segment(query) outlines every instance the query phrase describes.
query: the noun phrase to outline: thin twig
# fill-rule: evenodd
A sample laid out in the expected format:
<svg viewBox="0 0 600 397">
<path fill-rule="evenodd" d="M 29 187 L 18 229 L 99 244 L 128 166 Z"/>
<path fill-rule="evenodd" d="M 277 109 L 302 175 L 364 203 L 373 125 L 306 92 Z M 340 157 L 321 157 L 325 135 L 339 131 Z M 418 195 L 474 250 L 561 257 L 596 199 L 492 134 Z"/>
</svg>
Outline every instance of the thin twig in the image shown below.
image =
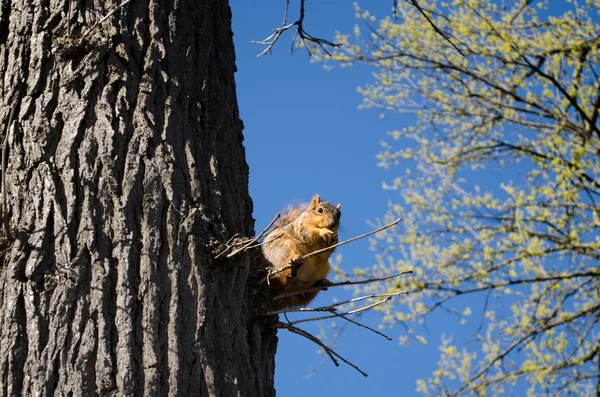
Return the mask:
<svg viewBox="0 0 600 397">
<path fill-rule="evenodd" d="M 339 302 L 333 303 L 329 305 L 315 308 L 288 308 L 266 312 L 264 317 L 285 313 L 308 312 L 329 312 L 333 309 L 340 306 L 345 304 L 359 302 L 368 299 L 386 297 L 384 298 L 389 298 L 400 295 L 408 294 L 408 291 L 398 291 L 400 292 L 381 294 L 372 294 L 358 297 Z M 343 313 L 344 314 L 353 314 L 353 312 Z"/>
<path fill-rule="evenodd" d="M 260 243 L 254 245 L 247 248 L 248 250 L 256 248 L 269 243 L 280 238 L 285 234 L 283 233 L 282 233 L 269 239 L 265 240 Z"/>
<path fill-rule="evenodd" d="M 272 48 L 275 43 L 284 32 L 296 24 L 297 23 L 287 24 L 287 20 L 289 9 L 289 0 L 286 0 L 286 4 L 285 9 L 282 25 L 280 28 L 274 29 L 274 33 L 272 34 L 262 41 L 251 41 L 252 44 L 256 44 L 267 45 L 267 48 L 257 56 L 257 58 L 261 56 L 272 52 Z"/>
<path fill-rule="evenodd" d="M 219 254 L 215 256 L 215 260 L 219 258 L 230 250 L 234 244 L 232 244 L 235 239 L 240 235 L 239 233 L 235 233 L 227 242 L 222 245 L 222 247 L 225 247 Z"/>
<path fill-rule="evenodd" d="M 310 253 L 297 259 L 301 261 L 324 252 L 335 249 L 335 248 L 363 238 L 394 226 L 402 220 L 402 218 L 399 218 L 393 222 L 378 229 L 364 234 L 344 241 L 336 244 Z"/>
<path fill-rule="evenodd" d="M 232 257 L 239 253 L 240 252 L 245 250 L 251 245 L 255 243 L 264 235 L 268 233 L 271 229 L 275 223 L 280 217 L 280 216 L 279 212 L 268 225 L 267 227 L 262 230 L 260 234 L 252 239 L 246 244 L 237 250 L 227 255 L 228 258 Z"/>
<path fill-rule="evenodd" d="M 329 56 L 330 54 L 326 47 L 339 47 L 341 43 L 334 43 L 327 40 L 315 37 L 306 32 L 303 26 L 305 14 L 305 0 L 300 0 L 300 15 L 298 20 L 287 25 L 287 20 L 289 8 L 289 0 L 286 0 L 286 4 L 283 22 L 281 27 L 274 29 L 272 34 L 263 40 L 261 41 L 251 41 L 252 44 L 258 44 L 268 46 L 256 57 L 260 57 L 268 53 L 272 53 L 272 48 L 284 32 L 295 26 L 297 27 L 294 37 L 292 41 L 292 46 L 290 52 L 294 52 L 294 44 L 298 39 L 298 47 L 301 42 L 306 49 L 309 55 L 312 55 L 306 43 L 308 41 L 319 45 Z"/>
<path fill-rule="evenodd" d="M 225 246 L 229 246 L 235 238 L 239 237 L 239 233 L 235 233 L 225 244 Z"/>
<path fill-rule="evenodd" d="M 338 312 L 334 310 L 329 313 L 333 313 L 325 316 L 305 318 L 301 320 L 292 321 L 290 324 L 295 325 L 297 324 L 308 323 L 315 321 L 320 321 L 343 316 L 343 315 L 360 313 L 366 311 L 389 301 L 393 297 L 389 296 L 375 302 L 359 308 L 342 313 L 338 313 Z"/>
<path fill-rule="evenodd" d="M 80 40 L 82 40 L 86 38 L 90 33 L 107 19 L 127 4 L 133 0 L 124 0 L 122 3 L 117 6 L 112 10 L 105 16 L 89 29 L 83 34 Z"/>
<path fill-rule="evenodd" d="M 374 307 L 378 306 L 391 300 L 395 296 L 408 293 L 406 291 L 402 291 L 402 292 L 391 294 L 383 299 L 359 308 L 340 313 L 336 311 L 329 311 L 333 314 L 317 317 L 319 316 L 293 321 L 290 323 L 293 325 L 308 322 L 320 321 L 328 319 L 340 317 L 344 315 L 348 315 L 357 314 L 368 310 Z"/>
<path fill-rule="evenodd" d="M 331 352 L 331 349 L 326 346 L 316 337 L 308 332 L 293 326 L 290 324 L 283 323 L 279 323 L 275 325 L 278 328 L 283 328 L 287 329 L 291 332 L 302 336 L 317 344 L 322 347 L 329 356 L 332 361 L 337 368 L 339 365 L 338 361 L 335 358 Z"/>
<path fill-rule="evenodd" d="M 365 377 L 369 375 L 360 369 L 360 368 L 344 358 L 344 357 L 340 355 L 331 348 L 327 346 L 315 336 L 311 334 L 306 331 L 296 327 L 291 324 L 281 323 L 276 324 L 276 328 L 283 328 L 288 330 L 293 333 L 300 335 L 313 342 L 320 346 L 328 355 L 331 359 L 335 366 L 339 366 L 339 362 L 334 358 L 336 357 L 359 372 Z"/>
<path fill-rule="evenodd" d="M 285 26 L 287 22 L 288 13 L 289 7 L 289 1 L 291 0 L 286 0 L 286 3 L 284 16 L 282 24 L 282 26 Z"/>
<path fill-rule="evenodd" d="M 370 327 L 355 320 L 349 318 L 345 315 L 338 316 L 345 320 L 360 327 L 362 327 L 370 331 L 383 337 L 389 341 L 393 340 L 392 339 L 391 337 L 376 330 Z"/>
<path fill-rule="evenodd" d="M 303 256 L 295 259 L 291 262 L 300 263 L 304 260 L 315 255 L 332 250 L 338 247 L 349 243 L 366 237 L 396 225 L 398 223 L 403 219 L 399 218 L 393 222 L 373 231 L 364 234 L 344 241 L 325 248 L 314 251 Z M 278 274 L 291 268 L 295 266 L 291 263 L 269 274 L 269 277 Z"/>
<path fill-rule="evenodd" d="M 260 234 L 253 238 L 249 240 L 242 243 L 242 247 L 228 254 L 226 258 L 230 258 L 247 249 L 254 247 L 249 247 L 260 239 L 263 235 L 267 234 L 275 223 L 280 217 L 279 212 L 273 219 L 267 226 L 267 227 L 262 230 Z M 238 234 L 236 234 L 225 243 L 226 248 L 214 258 L 217 259 L 222 256 L 237 244 L 230 245 L 233 240 Z"/>
<path fill-rule="evenodd" d="M 316 290 L 320 290 L 332 288 L 342 286 L 359 285 L 366 284 L 378 281 L 382 281 L 404 275 L 413 273 L 413 270 L 407 270 L 383 277 L 366 279 L 366 280 L 353 281 L 349 280 L 337 283 L 333 283 L 326 285 L 315 287 L 310 287 L 302 290 L 278 295 L 273 298 L 273 300 L 277 300 L 288 297 L 309 292 Z"/>
<path fill-rule="evenodd" d="M 292 27 L 296 25 L 296 23 L 292 23 L 273 30 L 275 32 L 262 41 L 251 41 L 252 44 L 268 45 L 267 46 L 264 51 L 263 51 L 257 55 L 257 58 L 272 52 L 272 48 L 282 34 L 286 31 Z"/>
</svg>

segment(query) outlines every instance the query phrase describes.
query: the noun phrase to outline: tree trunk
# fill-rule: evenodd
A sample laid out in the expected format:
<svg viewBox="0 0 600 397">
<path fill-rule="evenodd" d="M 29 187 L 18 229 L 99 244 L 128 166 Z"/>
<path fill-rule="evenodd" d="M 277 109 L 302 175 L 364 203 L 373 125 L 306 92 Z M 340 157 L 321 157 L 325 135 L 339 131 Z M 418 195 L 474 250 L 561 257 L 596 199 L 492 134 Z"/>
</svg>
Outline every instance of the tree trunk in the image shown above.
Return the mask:
<svg viewBox="0 0 600 397">
<path fill-rule="evenodd" d="M 11 242 L 0 269 L 0 395 L 83 395 L 274 396 L 273 379 L 276 336 L 268 325 L 252 319 L 255 310 L 253 280 L 256 269 L 246 254 L 224 261 L 214 260 L 214 248 L 234 234 L 253 235 L 252 203 L 248 194 L 248 173 L 235 93 L 231 13 L 226 0 L 166 1 L 132 0 L 94 28 L 95 24 L 121 3 L 114 0 L 1 0 L 0 5 L 0 120 L 5 126 L 13 103 L 17 112 L 8 134 L 6 181 L 7 216 Z"/>
</svg>

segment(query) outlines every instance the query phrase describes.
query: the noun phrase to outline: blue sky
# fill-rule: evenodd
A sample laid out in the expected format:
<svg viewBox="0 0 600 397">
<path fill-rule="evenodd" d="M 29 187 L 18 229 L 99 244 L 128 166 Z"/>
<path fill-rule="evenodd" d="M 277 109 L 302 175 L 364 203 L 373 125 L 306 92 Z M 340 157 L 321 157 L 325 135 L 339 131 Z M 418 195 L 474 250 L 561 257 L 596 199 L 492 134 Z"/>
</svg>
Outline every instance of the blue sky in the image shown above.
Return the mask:
<svg viewBox="0 0 600 397">
<path fill-rule="evenodd" d="M 398 201 L 397 193 L 382 191 L 382 181 L 393 179 L 395 170 L 387 173 L 377 166 L 376 155 L 387 131 L 400 128 L 411 123 L 409 116 L 387 114 L 382 120 L 378 112 L 357 109 L 362 99 L 356 91 L 356 86 L 369 80 L 371 70 L 362 66 L 328 72 L 319 64 L 312 64 L 304 49 L 289 55 L 292 34 L 284 35 L 274 49 L 273 54 L 256 58 L 263 48 L 249 41 L 263 39 L 276 27 L 281 24 L 285 2 L 254 2 L 232 0 L 233 26 L 238 71 L 236 80 L 241 117 L 244 123 L 245 144 L 250 172 L 250 192 L 253 199 L 257 231 L 261 230 L 275 215 L 289 203 L 308 201 L 317 192 L 326 200 L 342 204 L 342 238 L 348 238 L 372 230 L 367 221 L 382 217 L 387 210 L 388 200 Z M 325 356 L 317 354 L 317 346 L 299 336 L 281 330 L 276 361 L 276 389 L 279 396 L 365 396 L 414 396 L 416 378 L 427 378 L 434 369 L 438 355 L 437 344 L 444 327 L 435 321 L 429 324 L 431 344 L 403 347 L 398 344 L 399 330 L 386 332 L 395 339 L 388 341 L 361 328 L 349 326 L 338 342 L 336 351 L 368 373 L 368 379 L 343 363 L 337 369 Z M 307 2 L 305 29 L 312 35 L 332 39 L 335 31 L 351 32 L 356 22 L 352 2 L 321 0 Z M 337 252 L 343 256 L 342 267 L 346 272 L 357 266 L 366 267 L 376 264 L 373 253 L 368 250 L 368 241 L 363 240 L 340 248 Z M 389 0 L 371 0 L 367 7 L 379 17 L 390 14 L 393 2 Z M 344 291 L 338 289 L 321 293 L 311 306 L 321 306 L 344 296 Z M 374 327 L 379 323 L 377 314 L 367 314 L 362 321 Z M 290 3 L 290 21 L 297 19 L 298 2 Z M 319 328 L 302 324 L 307 331 L 318 334 Z"/>
</svg>

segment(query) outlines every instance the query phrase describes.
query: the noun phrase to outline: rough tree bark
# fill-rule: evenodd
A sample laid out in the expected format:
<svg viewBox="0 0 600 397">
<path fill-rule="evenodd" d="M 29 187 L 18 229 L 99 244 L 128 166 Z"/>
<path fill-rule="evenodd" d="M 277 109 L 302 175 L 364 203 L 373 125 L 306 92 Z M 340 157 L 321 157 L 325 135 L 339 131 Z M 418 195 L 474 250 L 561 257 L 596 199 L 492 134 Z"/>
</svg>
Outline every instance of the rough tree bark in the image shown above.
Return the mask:
<svg viewBox="0 0 600 397">
<path fill-rule="evenodd" d="M 0 5 L 0 123 L 6 124 L 11 106 L 17 104 L 16 116 L 8 135 L 7 198 L 11 243 L 0 269 L 0 395 L 137 395 L 272 396 L 276 336 L 269 326 L 253 320 L 253 266 L 247 255 L 220 262 L 214 261 L 214 247 L 234 234 L 253 235 L 252 203 L 248 194 L 248 173 L 235 93 L 231 13 L 226 0 L 169 1 L 132 0 L 94 29 L 93 25 L 121 3 L 114 0 L 1 0 Z"/>
</svg>

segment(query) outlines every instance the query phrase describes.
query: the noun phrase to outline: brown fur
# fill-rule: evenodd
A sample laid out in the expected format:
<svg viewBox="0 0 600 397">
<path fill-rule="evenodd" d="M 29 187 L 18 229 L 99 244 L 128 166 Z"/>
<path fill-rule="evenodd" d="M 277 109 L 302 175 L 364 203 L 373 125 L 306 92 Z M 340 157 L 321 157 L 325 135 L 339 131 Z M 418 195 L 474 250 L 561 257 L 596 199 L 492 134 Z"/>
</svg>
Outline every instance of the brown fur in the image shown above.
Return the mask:
<svg viewBox="0 0 600 397">
<path fill-rule="evenodd" d="M 275 224 L 275 228 L 282 227 L 290 223 L 296 219 L 301 213 L 305 211 L 309 204 L 304 203 L 299 205 L 295 206 L 290 205 L 283 211 L 281 216 Z"/>
<path fill-rule="evenodd" d="M 279 221 L 276 228 L 265 237 L 267 243 L 262 246 L 263 253 L 273 270 L 276 271 L 288 265 L 294 260 L 310 253 L 337 243 L 337 232 L 341 214 L 340 209 L 327 202 L 321 201 L 319 195 L 315 195 L 309 205 L 291 208 Z M 330 270 L 329 259 L 333 249 L 306 259 L 298 266 L 273 275 L 270 281 L 272 291 L 274 295 L 303 291 L 319 282 L 327 282 L 326 278 Z M 301 293 L 282 299 L 281 304 L 285 306 L 294 306 L 305 305 L 314 299 L 319 291 Z"/>
</svg>

